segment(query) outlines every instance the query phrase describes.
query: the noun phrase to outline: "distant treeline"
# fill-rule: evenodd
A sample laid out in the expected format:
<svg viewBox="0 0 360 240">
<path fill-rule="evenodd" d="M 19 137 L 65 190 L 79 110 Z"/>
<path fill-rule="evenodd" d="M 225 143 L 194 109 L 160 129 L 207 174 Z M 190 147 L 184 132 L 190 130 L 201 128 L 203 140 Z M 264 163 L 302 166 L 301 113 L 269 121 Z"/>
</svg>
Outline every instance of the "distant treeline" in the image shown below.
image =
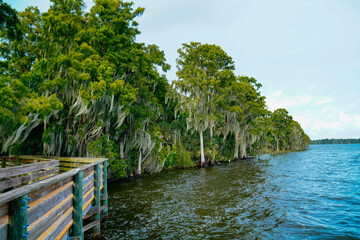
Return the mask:
<svg viewBox="0 0 360 240">
<path fill-rule="evenodd" d="M 323 144 L 359 144 L 360 142 L 360 138 L 358 139 L 328 139 L 312 140 L 311 143 L 312 144 L 318 145 Z"/>
</svg>

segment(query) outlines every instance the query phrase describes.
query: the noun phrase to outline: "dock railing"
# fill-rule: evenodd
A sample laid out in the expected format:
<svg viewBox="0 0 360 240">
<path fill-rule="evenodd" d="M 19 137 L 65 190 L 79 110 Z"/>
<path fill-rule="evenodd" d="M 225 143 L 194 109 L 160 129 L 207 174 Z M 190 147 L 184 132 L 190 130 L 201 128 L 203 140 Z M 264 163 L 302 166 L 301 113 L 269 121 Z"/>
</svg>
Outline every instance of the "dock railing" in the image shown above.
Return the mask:
<svg viewBox="0 0 360 240">
<path fill-rule="evenodd" d="M 92 229 L 94 238 L 100 238 L 100 220 L 107 217 L 108 209 L 107 178 L 107 159 L 93 158 L 66 158 L 58 157 L 51 159 L 36 156 L 19 156 L 15 157 L 1 157 L 0 180 L 0 239 L 83 239 L 84 232 Z M 84 226 L 84 222 L 89 223 Z"/>
</svg>

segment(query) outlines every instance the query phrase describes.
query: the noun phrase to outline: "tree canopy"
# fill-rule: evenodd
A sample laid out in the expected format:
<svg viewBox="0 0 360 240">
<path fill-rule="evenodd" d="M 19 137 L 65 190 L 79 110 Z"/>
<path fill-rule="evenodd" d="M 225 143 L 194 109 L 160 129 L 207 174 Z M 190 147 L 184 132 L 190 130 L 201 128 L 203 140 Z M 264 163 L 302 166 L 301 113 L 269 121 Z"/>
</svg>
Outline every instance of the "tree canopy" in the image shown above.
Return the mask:
<svg viewBox="0 0 360 240">
<path fill-rule="evenodd" d="M 178 51 L 177 68 L 177 79 L 170 85 L 165 75 L 170 68 L 160 47 L 152 44 L 146 45 L 135 40 L 140 33 L 136 19 L 143 14 L 144 8 L 133 8 L 133 3 L 116 0 L 96 0 L 89 13 L 84 12 L 85 3 L 81 0 L 52 0 L 48 12 L 42 12 L 36 7 L 29 7 L 19 13 L 0 0 L 0 141 L 2 154 L 32 154 L 54 156 L 104 156 L 110 159 L 111 177 L 116 178 L 160 171 L 166 167 L 184 167 L 213 165 L 217 161 L 244 158 L 250 155 L 258 155 L 275 150 L 305 150 L 310 140 L 299 125 L 284 108 L 272 112 L 267 110 L 265 99 L 260 92 L 261 85 L 255 78 L 235 75 L 235 64 L 232 59 L 220 46 L 196 42 L 184 43 Z"/>
</svg>

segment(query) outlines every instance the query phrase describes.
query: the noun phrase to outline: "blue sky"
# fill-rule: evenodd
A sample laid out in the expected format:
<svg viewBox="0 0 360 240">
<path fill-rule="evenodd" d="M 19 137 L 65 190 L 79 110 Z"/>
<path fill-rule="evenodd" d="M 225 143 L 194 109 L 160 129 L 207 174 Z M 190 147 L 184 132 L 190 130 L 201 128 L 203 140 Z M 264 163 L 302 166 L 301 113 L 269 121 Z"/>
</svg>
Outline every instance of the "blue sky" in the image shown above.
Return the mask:
<svg viewBox="0 0 360 240">
<path fill-rule="evenodd" d="M 135 0 L 135 5 L 145 7 L 145 14 L 137 19 L 141 33 L 137 41 L 159 45 L 165 52 L 168 61 L 173 67 L 167 74 L 169 81 L 175 79 L 177 50 L 184 43 L 195 41 L 219 45 L 235 60 L 237 74 L 255 77 L 263 86 L 261 90 L 263 95 L 266 96 L 269 109 L 286 108 L 296 121 L 300 123 L 311 139 L 328 138 L 360 138 L 360 0 L 225 0 L 221 1 L 205 0 Z M 46 11 L 50 4 L 48 0 L 4 0 L 19 11 L 30 5 L 38 5 L 41 11 Z M 92 1 L 85 1 L 89 8 L 93 5 Z"/>
</svg>

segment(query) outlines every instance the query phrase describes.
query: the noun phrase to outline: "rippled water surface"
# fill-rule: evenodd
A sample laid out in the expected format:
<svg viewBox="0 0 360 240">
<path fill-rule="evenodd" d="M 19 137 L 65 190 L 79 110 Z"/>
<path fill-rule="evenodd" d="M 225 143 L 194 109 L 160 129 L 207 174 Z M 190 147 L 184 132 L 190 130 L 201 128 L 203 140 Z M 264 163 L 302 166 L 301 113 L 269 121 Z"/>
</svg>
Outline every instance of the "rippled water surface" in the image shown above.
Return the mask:
<svg viewBox="0 0 360 240">
<path fill-rule="evenodd" d="M 267 156 L 262 160 L 253 159 L 231 163 L 205 169 L 173 170 L 142 178 L 109 185 L 109 219 L 102 224 L 102 238 L 107 239 L 360 239 L 360 144 L 352 145 L 312 145 L 308 151 Z"/>
</svg>

